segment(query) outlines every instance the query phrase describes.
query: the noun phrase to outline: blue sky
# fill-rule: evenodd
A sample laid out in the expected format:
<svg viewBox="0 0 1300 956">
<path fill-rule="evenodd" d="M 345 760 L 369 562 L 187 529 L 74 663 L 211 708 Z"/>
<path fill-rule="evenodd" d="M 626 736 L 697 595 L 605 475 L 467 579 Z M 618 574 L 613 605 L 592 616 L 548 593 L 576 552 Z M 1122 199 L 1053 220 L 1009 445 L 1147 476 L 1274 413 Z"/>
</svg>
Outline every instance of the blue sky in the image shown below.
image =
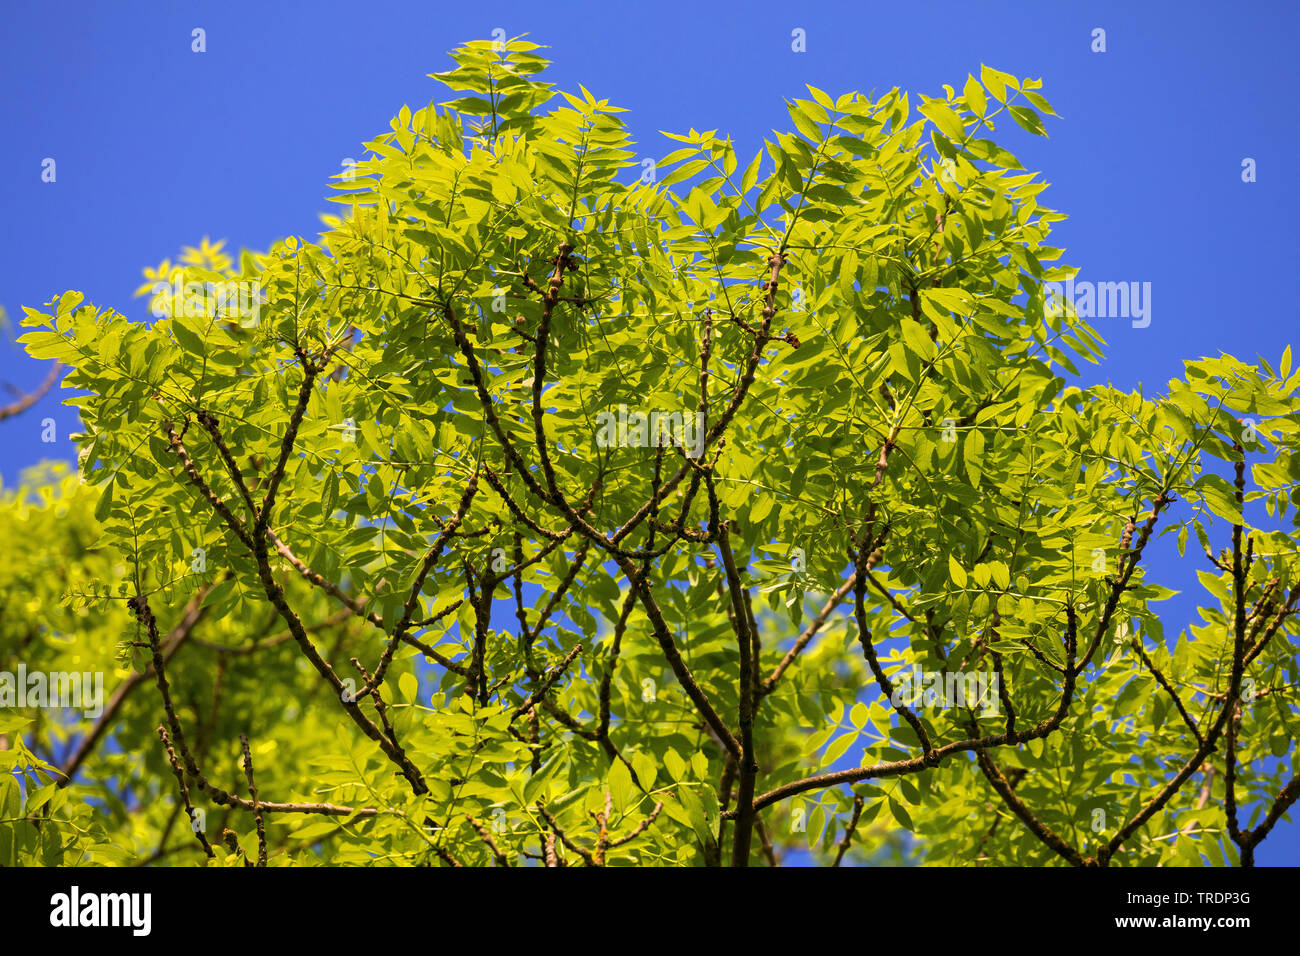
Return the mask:
<svg viewBox="0 0 1300 956">
<path fill-rule="evenodd" d="M 406 103 L 417 109 L 442 92 L 425 74 L 450 67 L 445 52 L 466 39 L 528 33 L 556 61 L 547 78 L 568 90 L 580 84 L 630 111 L 625 117 L 646 156 L 670 151 L 658 130 L 720 129 L 751 154 L 768 130 L 787 127 L 783 99 L 806 94 L 805 82 L 832 93 L 900 88 L 933 95 L 987 64 L 1016 75 L 1038 77 L 1061 119 L 1048 120 L 1049 139 L 1033 138 L 1007 123 L 997 135 L 1052 186 L 1039 200 L 1070 215 L 1053 236 L 1085 280 L 1151 282 L 1151 324 L 1139 330 L 1123 319 L 1096 320 L 1110 347 L 1105 366 L 1083 368 L 1083 378 L 1159 393 L 1187 359 L 1224 352 L 1276 361 L 1298 328 L 1296 299 L 1285 291 L 1300 250 L 1289 212 L 1299 208 L 1300 180 L 1291 172 L 1300 148 L 1295 100 L 1300 68 L 1293 48 L 1300 16 L 1292 3 L 1070 3 L 916 2 L 908 4 L 559 1 L 553 3 L 303 2 L 71 3 L 6 0 L 0 44 L 0 265 L 0 299 L 11 319 L 71 287 L 93 302 L 144 318 L 140 272 L 207 236 L 258 249 L 287 234 L 315 235 L 331 176 Z M 23 468 L 47 457 L 72 458 L 76 416 L 55 394 L 21 417 L 0 422 L 0 477 L 11 488 Z M 0 382 L 30 389 L 44 377 L 46 367 L 25 357 L 8 334 L 0 344 Z M 1180 561 L 1168 537 L 1153 554 L 1155 576 L 1173 587 L 1195 588 L 1193 561 Z M 1260 848 L 1260 863 L 1300 863 L 1300 831 L 1286 824 Z M 1195 606 L 1189 596 L 1168 601 L 1167 634 L 1175 635 Z M 56 419 L 58 442 L 41 443 L 41 418 Z M 192 29 L 206 30 L 206 53 L 191 52 Z M 806 53 L 790 49 L 794 29 L 806 31 Z M 40 179 L 46 157 L 56 161 L 56 182 Z M 1257 182 L 1241 181 L 1245 158 L 1256 163 Z M 1091 51 L 1096 28 L 1105 30 L 1106 52 Z"/>
</svg>

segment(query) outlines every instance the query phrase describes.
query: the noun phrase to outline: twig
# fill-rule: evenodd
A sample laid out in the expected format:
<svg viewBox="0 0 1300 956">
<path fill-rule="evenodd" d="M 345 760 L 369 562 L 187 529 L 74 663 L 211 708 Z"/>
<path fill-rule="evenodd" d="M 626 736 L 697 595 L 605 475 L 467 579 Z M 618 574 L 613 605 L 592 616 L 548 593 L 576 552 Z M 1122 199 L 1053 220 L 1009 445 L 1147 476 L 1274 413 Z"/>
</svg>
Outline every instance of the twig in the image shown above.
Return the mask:
<svg viewBox="0 0 1300 956">
<path fill-rule="evenodd" d="M 257 867 L 265 867 L 267 863 L 267 849 L 265 825 L 254 779 L 254 771 L 248 739 L 246 735 L 241 733 L 240 738 L 242 750 L 244 771 L 247 779 L 250 795 L 252 802 L 258 840 L 258 854 Z"/>
</svg>

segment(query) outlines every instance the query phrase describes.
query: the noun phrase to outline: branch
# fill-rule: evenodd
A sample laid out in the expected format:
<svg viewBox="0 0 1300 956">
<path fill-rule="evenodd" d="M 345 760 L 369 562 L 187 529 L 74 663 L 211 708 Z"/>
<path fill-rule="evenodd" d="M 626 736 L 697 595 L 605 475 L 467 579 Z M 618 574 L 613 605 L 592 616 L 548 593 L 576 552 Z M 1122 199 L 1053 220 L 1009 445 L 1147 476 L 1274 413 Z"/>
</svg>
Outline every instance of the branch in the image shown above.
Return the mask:
<svg viewBox="0 0 1300 956">
<path fill-rule="evenodd" d="M 192 831 L 202 847 L 207 857 L 212 859 L 215 855 L 203 829 L 198 824 L 198 819 L 190 797 L 190 792 L 170 739 L 164 726 L 160 724 L 157 731 L 161 739 L 170 765 L 177 780 L 182 800 Z"/>
<path fill-rule="evenodd" d="M 990 735 L 945 744 L 920 757 L 819 774 L 780 786 L 756 798 L 753 805 L 756 811 L 797 794 L 845 783 L 854 783 L 869 779 L 879 779 L 919 772 L 930 767 L 940 765 L 944 759 L 957 753 L 980 750 L 1002 745 L 1016 745 L 1047 736 L 1058 728 L 1068 712 L 1076 684 L 1074 665 L 1077 648 L 1077 622 L 1073 606 L 1067 605 L 1066 647 L 1068 664 L 1060 700 L 1053 714 L 1028 730 Z M 735 810 L 723 815 L 730 818 L 735 817 Z"/>
<path fill-rule="evenodd" d="M 230 807 L 268 812 L 288 812 L 333 815 L 373 816 L 381 812 L 374 808 L 355 808 L 322 803 L 267 803 L 259 801 L 255 804 L 227 792 L 211 784 L 203 775 L 186 744 L 182 728 L 172 700 L 155 619 L 145 597 L 138 594 L 127 603 L 146 630 L 153 659 L 154 674 L 163 702 L 167 726 L 160 729 L 166 747 L 170 748 L 173 741 L 181 759 L 174 766 L 184 768 L 185 775 L 215 802 Z M 170 727 L 170 738 L 166 728 Z"/>
<path fill-rule="evenodd" d="M 473 476 L 467 484 L 456 512 L 446 525 L 443 531 L 424 555 L 399 619 L 377 665 L 374 675 L 355 696 L 359 699 L 372 693 L 383 681 L 396 649 L 410 625 L 415 610 L 419 605 L 420 594 L 429 570 L 441 555 L 446 545 L 463 521 L 478 488 L 477 476 Z"/>
<path fill-rule="evenodd" d="M 63 776 L 56 785 L 61 788 L 70 784 L 83 763 L 95 749 L 125 701 L 137 687 L 154 675 L 154 667 L 151 661 L 143 672 L 131 675 L 116 689 L 90 732 L 83 736 L 72 756 L 66 761 L 61 769 Z M 169 661 L 190 636 L 192 630 L 202 617 L 205 609 L 201 606 L 204 598 L 211 589 L 212 585 L 203 585 L 186 606 L 182 614 L 182 619 L 164 639 L 163 660 Z"/>
<path fill-rule="evenodd" d="M 269 478 L 261 507 L 258 511 L 254 537 L 260 539 L 268 527 L 276 495 L 296 440 L 296 436 L 310 400 L 315 380 L 328 364 L 332 352 L 330 348 L 325 350 L 319 362 L 313 363 L 300 349 L 298 354 L 303 370 L 303 378 L 296 403 L 291 413 L 287 428 L 282 440 L 279 455 Z"/>
<path fill-rule="evenodd" d="M 758 766 L 754 751 L 754 737 L 753 733 L 757 663 L 753 645 L 753 638 L 742 585 L 731 549 L 729 522 L 723 522 L 720 528 L 719 550 L 726 575 L 733 612 L 733 626 L 739 645 L 738 717 L 740 730 L 740 743 L 737 808 L 733 847 L 732 867 L 748 867 L 754 815 L 752 803 Z"/>
<path fill-rule="evenodd" d="M 466 819 L 489 849 L 497 865 L 503 867 L 507 867 L 511 865 L 509 860 L 501 850 L 495 841 L 490 830 L 471 814 L 467 814 Z"/>
<path fill-rule="evenodd" d="M 1183 719 L 1199 743 L 1203 743 L 1203 738 L 1200 730 L 1196 722 L 1186 709 L 1173 686 L 1151 660 L 1143 648 L 1140 640 L 1136 636 L 1130 643 L 1145 666 L 1152 674 L 1158 683 L 1169 695 Z"/>
<path fill-rule="evenodd" d="M 563 660 L 546 675 L 541 684 L 530 696 L 527 701 L 515 710 L 511 717 L 510 722 L 512 723 L 533 708 L 538 702 L 542 700 L 552 687 L 582 650 L 582 644 L 575 644 Z"/>
<path fill-rule="evenodd" d="M 258 857 L 257 866 L 264 868 L 267 864 L 267 851 L 265 825 L 254 779 L 254 772 L 248 739 L 246 735 L 241 733 L 240 737 L 243 759 L 243 765 L 248 784 L 255 819 L 258 842 Z"/>
<path fill-rule="evenodd" d="M 838 868 L 851 845 L 864 805 L 864 798 L 860 795 L 855 795 L 854 802 L 854 809 L 850 820 L 846 826 L 844 835 L 838 846 L 838 851 L 832 866 Z"/>
<path fill-rule="evenodd" d="M 62 363 L 56 361 L 52 366 L 43 382 L 32 391 L 22 396 L 15 401 L 0 407 L 0 422 L 23 412 L 38 402 L 53 386 L 63 368 Z"/>
<path fill-rule="evenodd" d="M 767 695 L 774 691 L 777 683 L 789 667 L 794 663 L 795 659 L 816 635 L 834 610 L 839 606 L 855 585 L 857 572 L 853 572 L 832 594 L 820 611 L 809 623 L 795 640 L 794 644 L 767 678 L 762 683 L 758 690 L 761 695 Z"/>
<path fill-rule="evenodd" d="M 1151 514 L 1139 533 L 1136 544 L 1129 548 L 1135 524 L 1132 518 L 1126 525 L 1120 541 L 1121 554 L 1116 576 L 1111 581 L 1111 591 L 1094 635 L 1078 667 L 1080 672 L 1087 667 L 1108 631 L 1110 622 L 1119 600 L 1139 562 L 1145 547 L 1149 540 L 1162 509 L 1175 499 L 1166 491 L 1161 491 L 1153 500 L 1153 508 Z"/>
<path fill-rule="evenodd" d="M 1082 867 L 1087 863 L 1079 852 L 1067 843 L 1047 825 L 1040 820 L 1016 794 L 1013 787 L 986 751 L 981 750 L 976 752 L 977 761 L 986 778 L 1005 803 L 1037 838 L 1073 865 Z"/>
</svg>

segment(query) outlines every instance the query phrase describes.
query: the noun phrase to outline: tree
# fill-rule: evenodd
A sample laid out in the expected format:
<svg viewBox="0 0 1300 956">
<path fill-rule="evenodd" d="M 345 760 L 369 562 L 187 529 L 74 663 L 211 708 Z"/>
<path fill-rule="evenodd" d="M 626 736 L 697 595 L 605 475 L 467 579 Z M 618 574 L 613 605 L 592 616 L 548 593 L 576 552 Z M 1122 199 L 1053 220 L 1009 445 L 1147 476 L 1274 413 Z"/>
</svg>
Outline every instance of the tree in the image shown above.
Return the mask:
<svg viewBox="0 0 1300 956">
<path fill-rule="evenodd" d="M 1073 274 L 1046 240 L 1060 214 L 1037 203 L 1045 184 L 985 135 L 1005 116 L 1036 135 L 1052 110 L 1036 83 L 988 68 L 940 97 L 811 93 L 789 105 L 792 126 L 748 160 L 714 132 L 691 131 L 658 163 L 639 161 L 616 108 L 581 88 L 556 108 L 535 44 L 469 42 L 437 78 L 459 96 L 397 117 L 335 186 L 342 209 L 315 243 L 294 237 L 238 261 L 208 242 L 145 274 L 156 321 L 145 324 L 67 293 L 24 318 L 29 353 L 66 364 L 84 423 L 82 477 L 95 487 L 102 587 L 76 592 L 108 616 L 37 623 L 49 654 L 104 653 L 103 629 L 130 620 L 119 646 L 134 669 L 104 731 L 56 768 L 35 742 L 18 750 L 28 784 L 9 852 L 22 861 L 62 843 L 113 862 L 683 865 L 773 863 L 808 847 L 817 862 L 918 857 L 929 863 L 1125 865 L 1252 862 L 1254 848 L 1300 796 L 1294 738 L 1298 372 L 1223 356 L 1191 362 L 1162 398 L 1069 384 L 1076 359 L 1100 360 L 1098 332 L 1046 289 Z M 1142 558 L 1168 532 L 1184 552 L 1191 529 L 1207 564 L 1202 617 L 1171 641 L 1154 606 L 1173 593 L 1149 577 Z M 91 800 L 105 808 L 105 832 L 88 839 L 75 816 Z"/>
</svg>

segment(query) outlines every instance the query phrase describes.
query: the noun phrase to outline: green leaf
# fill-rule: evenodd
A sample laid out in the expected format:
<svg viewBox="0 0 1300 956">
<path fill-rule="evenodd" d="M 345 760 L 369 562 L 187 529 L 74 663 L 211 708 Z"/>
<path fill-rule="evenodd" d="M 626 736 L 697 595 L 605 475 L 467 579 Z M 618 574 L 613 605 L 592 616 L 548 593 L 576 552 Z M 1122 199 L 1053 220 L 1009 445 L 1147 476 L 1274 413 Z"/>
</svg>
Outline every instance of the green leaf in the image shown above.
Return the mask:
<svg viewBox="0 0 1300 956">
<path fill-rule="evenodd" d="M 1027 99 L 1042 112 L 1046 113 L 1053 116 L 1057 115 L 1047 100 L 1040 94 L 1026 88 L 1022 90 Z"/>
<path fill-rule="evenodd" d="M 965 131 L 963 122 L 953 110 L 944 102 L 937 100 L 932 100 L 919 107 L 919 111 L 933 122 L 943 135 L 955 142 L 960 142 L 965 139 Z"/>
<path fill-rule="evenodd" d="M 915 826 L 910 816 L 904 807 L 892 797 L 888 797 L 888 802 L 890 811 L 894 818 L 902 828 L 908 831 L 913 831 Z"/>
<path fill-rule="evenodd" d="M 799 133 L 812 142 L 819 144 L 823 139 L 823 133 L 818 123 L 804 110 L 796 106 L 792 106 L 789 112 L 791 119 Z"/>
<path fill-rule="evenodd" d="M 94 515 L 98 520 L 103 521 L 107 519 L 111 513 L 114 500 L 114 494 L 116 483 L 116 474 L 106 483 L 94 510 Z"/>
<path fill-rule="evenodd" d="M 620 811 L 627 811 L 631 805 L 630 801 L 634 790 L 634 785 L 628 768 L 620 761 L 614 761 L 611 766 L 607 778 L 607 783 L 615 808 Z"/>
<path fill-rule="evenodd" d="M 409 704 L 413 704 L 418 702 L 418 681 L 415 675 L 409 672 L 405 672 L 400 675 L 398 679 L 398 686 L 399 692 L 404 700 Z"/>
<path fill-rule="evenodd" d="M 967 104 L 975 114 L 982 117 L 987 113 L 987 102 L 983 88 L 975 78 L 968 74 L 968 78 L 964 88 L 963 94 Z"/>
<path fill-rule="evenodd" d="M 1203 475 L 1197 482 L 1198 490 L 1204 503 L 1214 515 L 1227 521 L 1232 524 L 1241 524 L 1243 519 L 1240 507 L 1236 501 L 1235 490 L 1223 479 L 1216 475 Z"/>
<path fill-rule="evenodd" d="M 0 734 L 13 734 L 20 730 L 28 724 L 32 722 L 32 718 L 27 717 L 15 712 L 7 712 L 0 709 Z"/>
<path fill-rule="evenodd" d="M 927 330 L 918 322 L 906 319 L 900 323 L 900 329 L 905 347 L 924 362 L 932 361 L 937 356 L 937 348 L 935 344 L 930 338 Z"/>
<path fill-rule="evenodd" d="M 643 752 L 637 752 L 631 756 L 631 762 L 636 773 L 637 778 L 642 788 L 648 789 L 652 788 L 658 775 L 658 765 L 652 756 Z"/>
<path fill-rule="evenodd" d="M 1014 89 L 1018 89 L 1018 83 L 1013 75 L 982 65 L 980 79 L 984 87 L 1001 103 L 1007 103 L 1006 89 L 1008 86 Z"/>
<path fill-rule="evenodd" d="M 756 185 L 762 157 L 762 153 L 760 150 L 754 157 L 747 167 L 742 175 L 739 192 L 743 195 L 747 193 Z"/>
<path fill-rule="evenodd" d="M 1039 136 L 1046 136 L 1047 134 L 1040 117 L 1030 108 L 1022 106 L 1009 106 L 1008 110 L 1017 123 L 1027 131 Z"/>
<path fill-rule="evenodd" d="M 184 320 L 175 317 L 171 322 L 169 327 L 176 340 L 185 351 L 201 356 L 207 352 L 203 339 L 186 325 Z"/>
<path fill-rule="evenodd" d="M 967 573 L 955 556 L 949 555 L 948 560 L 950 581 L 958 588 L 964 588 L 968 582 Z"/>
</svg>

